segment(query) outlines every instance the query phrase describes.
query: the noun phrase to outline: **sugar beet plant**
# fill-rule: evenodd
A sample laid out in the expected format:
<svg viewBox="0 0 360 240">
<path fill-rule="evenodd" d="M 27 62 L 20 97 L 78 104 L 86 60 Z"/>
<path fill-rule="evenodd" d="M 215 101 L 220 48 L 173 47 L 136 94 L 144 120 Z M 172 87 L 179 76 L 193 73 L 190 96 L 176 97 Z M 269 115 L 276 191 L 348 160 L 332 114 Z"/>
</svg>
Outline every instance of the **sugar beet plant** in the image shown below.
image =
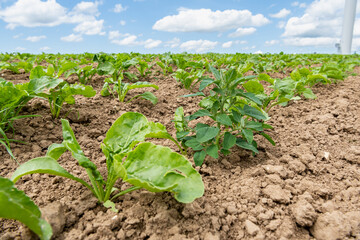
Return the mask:
<svg viewBox="0 0 360 240">
<path fill-rule="evenodd" d="M 235 69 L 225 70 L 219 71 L 210 65 L 210 69 L 216 79 L 203 79 L 200 83 L 199 92 L 194 94 L 184 96 L 184 97 L 197 96 L 204 96 L 199 105 L 202 109 L 188 116 L 184 116 L 183 107 L 177 108 L 174 119 L 177 139 L 182 142 L 183 148 L 192 148 L 194 152 L 194 161 L 197 166 L 201 166 L 207 154 L 214 158 L 219 158 L 219 151 L 226 155 L 230 153 L 230 149 L 236 145 L 242 148 L 258 153 L 257 147 L 257 143 L 254 139 L 254 134 L 260 134 L 273 144 L 275 144 L 271 137 L 263 131 L 273 127 L 263 122 L 268 119 L 267 114 L 259 108 L 262 104 L 261 100 L 252 93 L 247 92 L 237 86 L 255 77 L 251 76 L 244 77 L 238 74 Z M 195 127 L 191 127 L 190 122 L 201 117 L 208 117 L 211 123 L 207 124 L 203 123 L 197 123 Z M 211 85 L 212 89 L 206 93 L 202 90 Z"/>
<path fill-rule="evenodd" d="M 63 137 L 64 139 L 61 144 L 52 144 L 48 149 L 46 156 L 35 158 L 19 166 L 10 179 L 15 182 L 26 174 L 41 173 L 56 175 L 68 178 L 79 182 L 89 189 L 103 205 L 114 207 L 112 200 L 122 195 L 135 190 L 143 188 L 153 192 L 159 192 L 166 191 L 174 194 L 174 198 L 180 202 L 187 203 L 191 202 L 195 199 L 202 196 L 204 192 L 204 186 L 200 174 L 193 168 L 188 160 L 184 156 L 173 151 L 166 147 L 161 146 L 148 142 L 144 142 L 146 138 L 163 138 L 172 140 L 180 147 L 176 141 L 171 136 L 163 125 L 159 123 L 149 122 L 142 114 L 138 113 L 128 112 L 119 117 L 108 131 L 105 138 L 102 143 L 101 148 L 106 158 L 106 164 L 108 173 L 106 182 L 102 177 L 95 164 L 86 157 L 81 149 L 67 120 L 62 120 Z M 86 170 L 91 184 L 81 179 L 74 176 L 61 167 L 57 161 L 65 151 L 70 151 L 80 166 Z M 126 190 L 120 191 L 113 186 L 118 179 L 134 185 Z"/>
</svg>

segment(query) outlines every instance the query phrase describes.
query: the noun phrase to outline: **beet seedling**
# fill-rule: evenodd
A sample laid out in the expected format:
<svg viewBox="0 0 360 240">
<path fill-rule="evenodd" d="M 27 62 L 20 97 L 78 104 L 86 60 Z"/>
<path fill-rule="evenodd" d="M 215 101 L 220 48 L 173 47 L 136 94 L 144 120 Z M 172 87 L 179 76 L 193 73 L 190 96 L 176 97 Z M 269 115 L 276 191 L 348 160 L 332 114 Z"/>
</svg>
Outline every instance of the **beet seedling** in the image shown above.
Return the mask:
<svg viewBox="0 0 360 240">
<path fill-rule="evenodd" d="M 99 201 L 107 206 L 113 205 L 112 200 L 122 195 L 135 190 L 143 188 L 153 192 L 158 192 L 167 191 L 173 193 L 176 200 L 180 202 L 187 203 L 191 202 L 195 199 L 202 196 L 204 192 L 204 186 L 200 174 L 193 168 L 188 160 L 184 156 L 173 151 L 166 147 L 161 146 L 148 142 L 144 142 L 146 138 L 162 138 L 169 139 L 178 144 L 160 123 L 149 122 L 142 114 L 138 113 L 128 112 L 119 117 L 108 131 L 104 140 L 101 146 L 102 151 L 106 157 L 107 175 L 107 180 L 105 181 L 98 170 L 96 165 L 86 157 L 81 149 L 67 120 L 62 119 L 63 136 L 64 140 L 61 144 L 52 144 L 48 149 L 46 156 L 35 158 L 19 166 L 12 176 L 11 179 L 15 182 L 23 176 L 28 174 L 37 173 L 42 173 L 56 175 L 68 178 L 79 182 L 86 187 L 96 196 Z M 90 180 L 90 184 L 84 180 L 74 176 L 61 167 L 57 161 L 65 151 L 70 151 L 73 157 L 77 160 L 79 165 L 85 169 Z M 123 191 L 115 192 L 119 190 L 113 187 L 118 179 L 133 185 L 134 186 Z"/>
</svg>

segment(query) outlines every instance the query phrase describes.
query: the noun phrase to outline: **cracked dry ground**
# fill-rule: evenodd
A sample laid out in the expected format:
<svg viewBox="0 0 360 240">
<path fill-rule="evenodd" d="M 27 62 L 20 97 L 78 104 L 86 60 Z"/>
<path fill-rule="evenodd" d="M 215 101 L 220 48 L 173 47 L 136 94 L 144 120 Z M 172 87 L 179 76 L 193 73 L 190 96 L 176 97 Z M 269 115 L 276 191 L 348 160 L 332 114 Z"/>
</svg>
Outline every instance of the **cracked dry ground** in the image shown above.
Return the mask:
<svg viewBox="0 0 360 240">
<path fill-rule="evenodd" d="M 41 208 L 44 215 L 53 225 L 54 239 L 197 239 L 211 240 L 226 239 L 360 239 L 360 76 L 351 76 L 336 85 L 314 87 L 314 91 L 319 97 L 315 100 L 303 100 L 272 110 L 270 123 L 275 128 L 268 132 L 278 144 L 273 146 L 259 138 L 260 153 L 254 157 L 247 150 L 235 149 L 231 155 L 214 160 L 209 158 L 199 170 L 205 183 L 205 195 L 191 204 L 179 204 L 167 193 L 151 193 L 144 190 L 130 193 L 117 199 L 116 203 L 119 213 L 114 213 L 100 205 L 87 189 L 78 183 L 59 177 L 35 174 L 22 178 L 16 185 L 32 198 Z M 147 116 L 149 120 L 162 122 L 174 136 L 175 132 L 171 119 L 176 108 L 182 105 L 188 114 L 197 111 L 198 98 L 176 98 L 187 93 L 172 78 L 155 75 L 146 80 L 159 84 L 160 89 L 154 93 L 159 97 L 159 102 L 155 107 L 140 98 L 129 104 L 120 103 L 115 99 L 98 96 L 91 99 L 78 98 L 75 107 L 80 112 L 80 120 L 75 117 L 74 111 L 68 116 L 76 136 L 86 155 L 96 163 L 103 175 L 106 171 L 105 159 L 100 150 L 100 144 L 113 121 L 126 111 L 137 111 Z M 40 114 L 44 117 L 20 120 L 16 123 L 14 139 L 26 141 L 30 144 L 13 144 L 12 149 L 19 162 L 24 162 L 32 158 L 44 155 L 50 143 L 62 141 L 60 121 L 51 119 L 47 104 L 41 100 L 35 100 L 24 110 L 24 114 Z M 22 224 L 9 220 L 0 220 L 0 239 L 30 239 L 35 237 Z M 0 156 L 2 176 L 10 177 L 17 165 L 1 147 Z M 59 161 L 68 171 L 82 178 L 86 178 L 84 171 L 78 167 L 69 154 L 65 154 Z M 97 77 L 92 84 L 99 93 L 103 78 Z M 155 141 L 175 149 L 170 142 Z M 129 92 L 129 97 L 134 96 L 136 92 Z M 64 113 L 71 108 L 65 107 Z M 360 67 L 354 71 L 359 73 Z M 126 188 L 119 183 L 120 188 Z"/>
</svg>

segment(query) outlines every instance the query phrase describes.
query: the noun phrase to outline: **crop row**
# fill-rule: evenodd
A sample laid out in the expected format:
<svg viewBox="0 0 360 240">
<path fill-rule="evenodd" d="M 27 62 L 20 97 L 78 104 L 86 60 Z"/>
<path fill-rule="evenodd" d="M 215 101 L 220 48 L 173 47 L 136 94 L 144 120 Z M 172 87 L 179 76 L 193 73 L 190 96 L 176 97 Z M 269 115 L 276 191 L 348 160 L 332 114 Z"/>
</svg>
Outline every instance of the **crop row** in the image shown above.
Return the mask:
<svg viewBox="0 0 360 240">
<path fill-rule="evenodd" d="M 154 192 L 168 191 L 173 193 L 176 200 L 187 203 L 203 195 L 204 187 L 200 174 L 193 168 L 185 155 L 192 153 L 195 165 L 201 166 L 206 156 L 218 158 L 220 154 L 226 155 L 231 153 L 231 148 L 237 146 L 258 153 L 258 145 L 254 137 L 259 134 L 275 146 L 275 143 L 265 130 L 273 128 L 267 122 L 270 118 L 270 110 L 277 105 L 285 106 L 290 101 L 305 98 L 316 98 L 311 88 L 318 83 L 327 84 L 344 79 L 359 62 L 357 56 L 326 55 L 290 55 L 281 53 L 276 55 L 264 54 L 257 55 L 239 54 L 165 54 L 161 55 L 119 54 L 92 54 L 86 53 L 81 55 L 25 54 L 0 54 L 0 69 L 9 70 L 16 74 L 23 72 L 29 73 L 29 82 L 15 84 L 0 77 L 0 142 L 15 160 L 9 145 L 15 140 L 8 137 L 9 133 L 13 128 L 13 122 L 24 117 L 33 117 L 37 115 L 21 115 L 21 110 L 32 98 L 41 98 L 48 101 L 52 118 L 59 118 L 63 104 L 74 104 L 76 94 L 91 98 L 97 93 L 91 85 L 92 78 L 96 75 L 106 76 L 100 94 L 105 97 L 116 97 L 123 103 L 129 90 L 137 88 L 149 88 L 160 89 L 157 85 L 143 80 L 157 71 L 166 76 L 170 75 L 184 88 L 189 90 L 189 94 L 181 97 L 201 97 L 198 111 L 185 117 L 182 106 L 175 111 L 173 121 L 177 132 L 175 138 L 170 135 L 162 124 L 148 121 L 142 114 L 129 112 L 122 115 L 117 119 L 107 133 L 101 147 L 106 158 L 107 174 L 106 180 L 101 176 L 95 164 L 85 156 L 67 120 L 62 119 L 63 143 L 49 146 L 46 156 L 33 159 L 19 166 L 10 179 L 0 177 L 0 199 L 1 204 L 0 217 L 16 219 L 24 223 L 43 239 L 49 239 L 51 235 L 51 227 L 42 219 L 38 207 L 22 192 L 16 189 L 13 184 L 25 174 L 44 173 L 66 177 L 81 183 L 91 191 L 103 205 L 116 211 L 113 200 L 119 196 L 141 188 Z M 66 150 L 70 152 L 87 173 L 89 182 L 74 176 L 59 165 L 57 161 Z M 164 138 L 173 141 L 178 147 L 181 154 L 174 152 L 168 148 L 147 142 L 146 138 Z M 122 191 L 113 187 L 119 178 L 134 186 Z M 157 103 L 157 97 L 150 91 L 135 96 Z M 283 78 L 270 77 L 273 72 L 291 73 Z M 65 80 L 72 75 L 76 75 L 79 83 L 71 84 Z M 191 121 L 199 119 L 203 120 L 194 125 Z"/>
</svg>

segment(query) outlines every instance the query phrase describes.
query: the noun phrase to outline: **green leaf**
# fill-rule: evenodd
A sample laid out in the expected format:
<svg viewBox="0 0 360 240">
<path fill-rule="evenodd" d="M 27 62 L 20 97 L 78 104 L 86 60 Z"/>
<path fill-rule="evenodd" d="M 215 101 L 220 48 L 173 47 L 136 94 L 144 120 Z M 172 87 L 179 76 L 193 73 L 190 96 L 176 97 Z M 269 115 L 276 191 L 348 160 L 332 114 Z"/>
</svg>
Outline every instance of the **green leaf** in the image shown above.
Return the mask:
<svg viewBox="0 0 360 240">
<path fill-rule="evenodd" d="M 148 82 L 138 82 L 134 83 L 128 86 L 128 88 L 129 90 L 137 88 L 140 88 L 151 87 L 158 90 L 160 88 L 156 85 Z"/>
<path fill-rule="evenodd" d="M 245 116 L 246 115 L 252 117 L 259 120 L 266 120 L 267 118 L 262 112 L 253 107 L 248 105 L 244 105 L 243 111 Z"/>
<path fill-rule="evenodd" d="M 145 140 L 145 136 L 149 133 L 145 131 L 148 125 L 148 121 L 145 116 L 139 113 L 127 112 L 119 117 L 113 124 L 106 134 L 104 141 L 103 139 L 102 149 L 105 155 L 108 157 L 109 153 L 126 153 L 132 150 L 133 147 L 138 143 Z"/>
<path fill-rule="evenodd" d="M 31 94 L 37 94 L 42 92 L 46 89 L 52 89 L 56 87 L 61 83 L 63 82 L 63 80 L 46 76 L 43 76 L 39 78 L 35 78 L 31 79 L 28 85 L 26 90 Z"/>
<path fill-rule="evenodd" d="M 201 92 L 197 92 L 197 93 L 186 95 L 180 96 L 182 97 L 186 97 L 201 96 L 205 96 L 205 94 Z"/>
<path fill-rule="evenodd" d="M 189 161 L 183 156 L 170 150 L 169 148 L 155 145 L 151 143 L 141 143 L 131 152 L 129 154 L 125 161 L 124 166 L 127 172 L 127 178 L 123 180 L 135 186 L 144 188 L 152 192 L 168 191 L 173 193 L 176 200 L 183 203 L 189 203 L 202 196 L 204 192 L 204 186 L 199 173 L 194 169 L 192 167 Z"/>
<path fill-rule="evenodd" d="M 99 64 L 97 68 L 97 73 L 100 75 L 112 75 L 116 70 L 111 62 L 103 62 L 99 63 Z"/>
<path fill-rule="evenodd" d="M 145 92 L 141 94 L 135 96 L 128 101 L 129 102 L 136 98 L 142 98 L 149 101 L 154 105 L 156 105 L 158 101 L 158 99 L 153 93 L 146 91 L 148 92 Z"/>
<path fill-rule="evenodd" d="M 58 160 L 63 153 L 67 151 L 67 148 L 62 144 L 57 144 L 55 143 L 49 146 L 47 151 L 46 156 L 50 157 L 56 160 Z"/>
<path fill-rule="evenodd" d="M 220 80 L 221 78 L 220 73 L 215 67 L 211 66 L 210 67 L 209 66 L 210 70 L 213 74 L 216 80 Z"/>
<path fill-rule="evenodd" d="M 303 94 L 305 98 L 310 99 L 316 99 L 316 96 L 310 88 L 306 88 L 302 93 Z"/>
<path fill-rule="evenodd" d="M 49 223 L 48 223 L 43 219 L 41 217 L 41 213 L 39 209 L 31 199 L 23 192 L 14 187 L 14 183 L 7 179 L 0 176 L 0 218 L 13 219 L 17 220 L 21 222 L 38 235 L 41 240 L 50 240 L 52 233 L 52 229 Z"/>
<path fill-rule="evenodd" d="M 253 137 L 253 131 L 249 129 L 242 129 L 242 132 L 248 143 L 252 143 L 253 139 L 254 135 Z"/>
<path fill-rule="evenodd" d="M 210 156 L 216 159 L 220 156 L 218 154 L 218 150 L 219 150 L 217 145 L 213 144 L 206 148 L 206 153 Z"/>
<path fill-rule="evenodd" d="M 210 116 L 212 115 L 208 110 L 202 109 L 200 110 L 199 110 L 193 114 L 189 116 L 190 121 L 191 120 L 204 116 Z"/>
<path fill-rule="evenodd" d="M 219 128 L 215 127 L 204 127 L 198 130 L 197 131 L 196 136 L 196 140 L 201 143 L 206 142 L 214 138 L 218 135 L 219 131 L 220 131 Z"/>
<path fill-rule="evenodd" d="M 229 132 L 225 132 L 224 136 L 223 145 L 223 149 L 227 150 L 234 146 L 236 142 L 236 137 Z"/>
<path fill-rule="evenodd" d="M 204 151 L 197 151 L 199 152 L 195 152 L 194 157 L 194 161 L 196 166 L 200 166 L 202 165 L 206 155 L 206 152 Z"/>
<path fill-rule="evenodd" d="M 203 91 L 207 86 L 211 85 L 214 81 L 215 80 L 208 78 L 203 79 L 200 83 L 199 90 L 199 91 Z"/>
<path fill-rule="evenodd" d="M 186 127 L 185 123 L 184 122 L 184 114 L 183 107 L 178 107 L 175 112 L 174 117 L 174 122 L 175 128 L 177 131 L 178 132 L 184 132 Z"/>
<path fill-rule="evenodd" d="M 192 139 L 186 141 L 185 144 L 187 146 L 191 148 L 195 151 L 198 151 L 203 149 L 204 148 L 201 144 L 196 138 L 192 138 Z"/>
<path fill-rule="evenodd" d="M 63 168 L 62 168 L 56 160 L 50 157 L 46 156 L 47 157 L 40 157 L 32 159 L 19 166 L 16 170 L 11 177 L 11 179 L 15 184 L 22 176 L 30 174 L 39 173 L 49 174 L 59 176 L 65 177 L 76 181 L 79 182 L 91 190 L 93 189 L 83 180 L 74 176 L 68 172 Z"/>
<path fill-rule="evenodd" d="M 102 177 L 100 173 L 97 169 L 97 166 L 85 156 L 80 146 L 77 141 L 73 131 L 70 126 L 69 121 L 64 119 L 61 119 L 62 124 L 63 138 L 63 143 L 62 141 L 63 146 L 67 148 L 75 159 L 78 160 L 79 165 L 84 168 L 93 175 L 93 176 L 98 182 L 102 183 L 103 181 Z"/>
<path fill-rule="evenodd" d="M 113 212 L 118 213 L 118 211 L 115 206 L 115 203 L 109 200 L 108 200 L 104 202 L 103 205 L 104 207 L 109 208 L 113 211 Z"/>
<path fill-rule="evenodd" d="M 272 138 L 268 135 L 263 132 L 259 133 L 266 138 L 274 147 L 276 144 Z"/>
<path fill-rule="evenodd" d="M 257 148 L 253 147 L 255 146 L 251 144 L 244 140 L 240 138 L 237 138 L 236 141 L 236 145 L 242 148 L 250 150 L 254 152 L 254 153 L 258 153 L 258 152 Z"/>
<path fill-rule="evenodd" d="M 220 114 L 216 116 L 216 121 L 224 125 L 228 126 L 232 126 L 232 122 L 230 118 L 227 114 Z"/>
<path fill-rule="evenodd" d="M 109 83 L 105 82 L 100 93 L 101 95 L 101 96 L 105 97 L 110 95 L 111 94 L 109 88 Z"/>
<path fill-rule="evenodd" d="M 243 84 L 243 86 L 247 92 L 250 92 L 255 94 L 259 94 L 264 92 L 264 88 L 263 85 L 256 80 L 251 80 Z"/>
</svg>

